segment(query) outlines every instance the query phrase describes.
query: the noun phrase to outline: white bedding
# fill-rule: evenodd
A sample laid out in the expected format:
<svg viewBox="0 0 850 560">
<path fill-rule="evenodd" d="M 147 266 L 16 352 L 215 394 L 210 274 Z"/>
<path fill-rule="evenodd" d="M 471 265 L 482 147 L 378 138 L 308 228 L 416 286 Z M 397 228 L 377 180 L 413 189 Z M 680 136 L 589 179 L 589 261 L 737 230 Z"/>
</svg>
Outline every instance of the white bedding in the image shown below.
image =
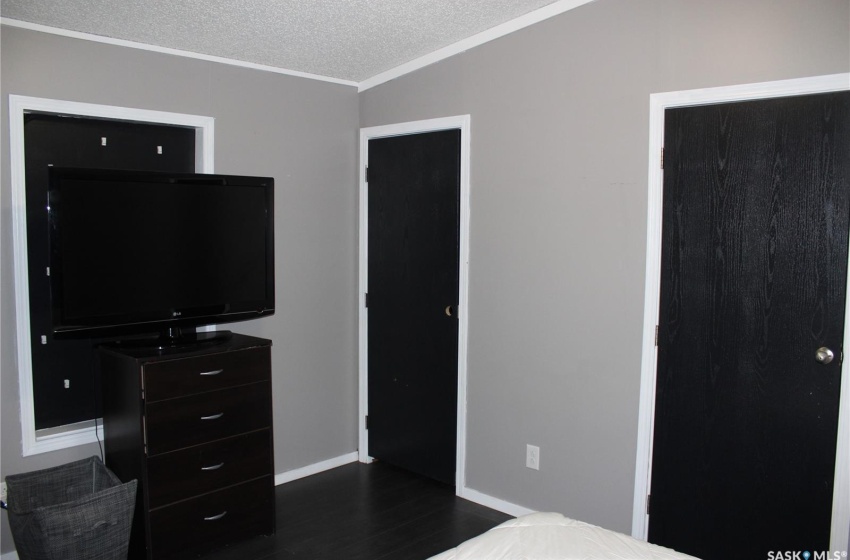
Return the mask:
<svg viewBox="0 0 850 560">
<path fill-rule="evenodd" d="M 571 519 L 557 513 L 536 513 L 510 520 L 477 537 L 463 543 L 455 548 L 433 557 L 429 560 L 698 560 L 693 557 L 596 526 Z"/>
</svg>

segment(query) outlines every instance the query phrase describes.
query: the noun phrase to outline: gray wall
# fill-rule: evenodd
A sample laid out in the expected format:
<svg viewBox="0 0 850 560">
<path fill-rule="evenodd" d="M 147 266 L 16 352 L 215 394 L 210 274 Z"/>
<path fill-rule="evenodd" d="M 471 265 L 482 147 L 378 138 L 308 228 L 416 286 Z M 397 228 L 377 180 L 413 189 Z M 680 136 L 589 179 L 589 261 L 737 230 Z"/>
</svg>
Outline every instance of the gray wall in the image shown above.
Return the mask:
<svg viewBox="0 0 850 560">
<path fill-rule="evenodd" d="M 631 532 L 638 411 L 646 242 L 648 115 L 650 93 L 820 75 L 850 71 L 850 3 L 846 0 L 599 0 L 360 94 L 360 126 L 370 126 L 471 113 L 471 228 L 468 393 L 467 485 L 474 490 L 538 510 L 554 510 L 619 531 Z M 541 446 L 539 473 L 524 467 L 526 443 Z"/>
<path fill-rule="evenodd" d="M 96 445 L 22 458 L 21 449 L 12 256 L 12 229 L 8 137 L 8 94 L 204 115 L 215 117 L 215 167 L 218 172 L 276 177 L 276 218 L 277 312 L 272 318 L 227 326 L 234 331 L 273 339 L 275 469 L 279 473 L 356 451 L 357 370 L 356 349 L 356 163 L 358 112 L 356 88 L 55 36 L 2 26 L 2 88 L 0 129 L 2 133 L 2 242 L 0 248 L 2 355 L 0 378 L 2 435 L 0 476 L 52 466 L 98 453 Z M 13 549 L 4 513 L 2 517 L 2 552 Z"/>
</svg>

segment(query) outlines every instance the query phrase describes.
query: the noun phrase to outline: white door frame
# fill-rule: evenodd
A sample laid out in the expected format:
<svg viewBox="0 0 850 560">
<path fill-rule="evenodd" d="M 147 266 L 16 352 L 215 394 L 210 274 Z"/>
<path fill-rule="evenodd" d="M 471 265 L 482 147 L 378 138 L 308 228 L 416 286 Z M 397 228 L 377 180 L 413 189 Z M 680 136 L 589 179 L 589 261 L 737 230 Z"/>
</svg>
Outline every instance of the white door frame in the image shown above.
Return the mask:
<svg viewBox="0 0 850 560">
<path fill-rule="evenodd" d="M 707 89 L 690 90 L 655 94 L 650 96 L 650 123 L 646 276 L 638 431 L 632 537 L 647 539 L 649 517 L 646 512 L 646 500 L 650 491 L 657 357 L 655 335 L 659 312 L 663 189 L 663 173 L 659 163 L 663 145 L 664 111 L 669 108 L 850 90 L 850 73 Z M 848 546 L 848 528 L 850 524 L 850 371 L 847 360 L 842 366 L 831 534 L 831 550 L 846 551 Z M 845 325 L 850 315 L 850 275 L 848 275 L 848 296 L 845 311 Z M 850 325 L 846 325 L 844 336 L 844 348 L 850 348 Z"/>
<path fill-rule="evenodd" d="M 25 164 L 24 143 L 24 118 L 26 113 L 34 113 L 101 118 L 116 121 L 124 121 L 182 126 L 195 129 L 196 141 L 195 165 L 197 172 L 214 173 L 214 117 L 66 101 L 9 94 L 10 160 L 16 317 L 17 357 L 22 438 L 22 457 L 95 442 L 102 438 L 102 424 L 86 422 L 40 433 L 35 429 L 35 412 L 33 396 L 32 365 L 27 257 Z"/>
<path fill-rule="evenodd" d="M 368 435 L 365 422 L 368 411 L 368 310 L 365 305 L 365 296 L 368 285 L 368 185 L 366 178 L 369 140 L 379 138 L 457 129 L 461 130 L 459 256 L 458 346 L 457 425 L 457 452 L 455 485 L 457 495 L 463 496 L 465 489 L 467 353 L 468 343 L 469 230 L 470 208 L 470 114 L 450 117 L 363 128 L 360 133 L 359 204 L 359 271 L 358 306 L 359 324 L 358 331 L 359 353 L 359 416 L 358 420 L 359 440 L 358 458 L 360 462 L 369 463 L 373 461 L 368 451 Z"/>
</svg>

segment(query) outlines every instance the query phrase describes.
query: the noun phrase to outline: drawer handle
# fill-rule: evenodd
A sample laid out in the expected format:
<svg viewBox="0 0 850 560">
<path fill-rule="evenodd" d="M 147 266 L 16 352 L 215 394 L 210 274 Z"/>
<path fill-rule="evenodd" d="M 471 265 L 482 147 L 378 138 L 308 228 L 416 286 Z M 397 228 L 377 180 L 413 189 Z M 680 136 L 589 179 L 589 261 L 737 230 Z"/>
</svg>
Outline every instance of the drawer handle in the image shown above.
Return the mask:
<svg viewBox="0 0 850 560">
<path fill-rule="evenodd" d="M 221 519 L 227 514 L 226 510 L 221 513 L 213 516 L 208 517 L 204 517 L 205 522 L 206 521 L 216 521 Z"/>
<path fill-rule="evenodd" d="M 219 374 L 223 372 L 223 369 L 220 369 L 216 370 L 204 372 L 202 372 L 198 375 L 203 376 L 214 376 Z"/>
<path fill-rule="evenodd" d="M 222 411 L 221 413 L 215 414 L 208 416 L 203 416 L 199 419 L 204 420 L 215 420 L 221 418 L 224 414 Z"/>
<path fill-rule="evenodd" d="M 203 471 L 212 471 L 217 470 L 223 466 L 225 462 L 221 462 L 220 464 L 203 467 L 201 467 L 202 472 Z"/>
</svg>

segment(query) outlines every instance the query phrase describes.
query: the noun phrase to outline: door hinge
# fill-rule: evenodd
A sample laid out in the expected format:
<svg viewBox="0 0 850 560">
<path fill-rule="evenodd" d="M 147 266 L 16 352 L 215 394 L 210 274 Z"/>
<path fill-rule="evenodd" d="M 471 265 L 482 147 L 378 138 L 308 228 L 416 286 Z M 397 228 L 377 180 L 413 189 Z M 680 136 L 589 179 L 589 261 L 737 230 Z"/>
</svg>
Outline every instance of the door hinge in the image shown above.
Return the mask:
<svg viewBox="0 0 850 560">
<path fill-rule="evenodd" d="M 364 307 L 368 308 L 369 306 L 369 295 L 370 294 L 366 293 L 364 295 Z"/>
<path fill-rule="evenodd" d="M 365 182 L 368 183 L 369 183 L 369 168 L 367 165 L 365 168 Z"/>
<path fill-rule="evenodd" d="M 646 514 L 649 515 L 650 515 L 650 508 L 651 496 L 649 493 L 646 498 Z"/>
<path fill-rule="evenodd" d="M 660 161 L 660 167 L 663 171 L 664 167 L 664 147 L 661 148 Z"/>
<path fill-rule="evenodd" d="M 369 428 L 369 417 L 367 414 L 365 417 L 365 429 L 368 430 Z"/>
<path fill-rule="evenodd" d="M 659 332 L 659 325 L 656 325 L 655 330 L 655 344 L 656 348 L 658 346 Z"/>
</svg>

